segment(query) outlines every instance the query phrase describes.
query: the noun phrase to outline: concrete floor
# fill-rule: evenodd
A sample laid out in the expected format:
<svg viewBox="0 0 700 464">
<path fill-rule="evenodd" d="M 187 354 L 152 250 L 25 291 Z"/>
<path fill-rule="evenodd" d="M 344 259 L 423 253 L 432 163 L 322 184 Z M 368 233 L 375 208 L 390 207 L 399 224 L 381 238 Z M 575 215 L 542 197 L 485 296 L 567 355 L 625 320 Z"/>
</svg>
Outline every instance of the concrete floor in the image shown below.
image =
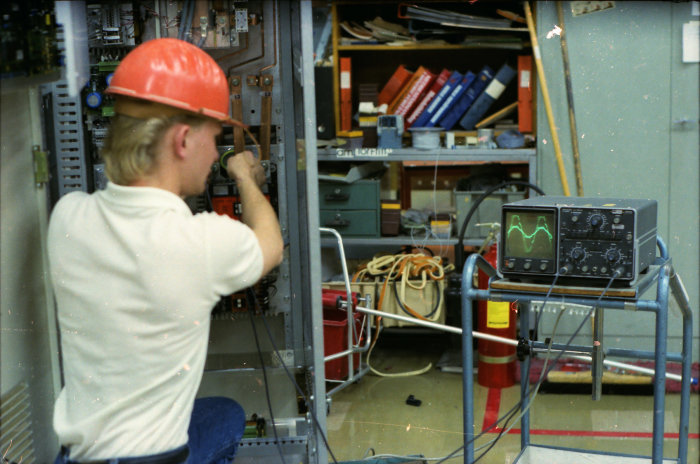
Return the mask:
<svg viewBox="0 0 700 464">
<path fill-rule="evenodd" d="M 338 461 L 358 460 L 370 454 L 421 455 L 432 458 L 447 456 L 462 445 L 462 427 L 461 374 L 447 373 L 434 368 L 422 375 L 400 378 L 389 378 L 367 374 L 360 381 L 333 394 L 328 419 L 328 436 L 332 451 Z M 630 394 L 624 390 L 608 393 L 606 388 L 600 401 L 591 401 L 590 386 L 577 393 L 560 393 L 555 387 L 539 392 L 531 408 L 531 443 L 551 446 L 651 456 L 651 444 L 653 397 L 649 394 Z M 381 339 L 372 355 L 372 366 L 381 372 L 392 373 L 418 369 L 430 363 L 436 364 L 445 347 L 433 339 L 417 337 L 382 344 Z M 491 418 L 503 416 L 520 398 L 518 386 L 492 390 L 475 383 L 474 408 L 476 433 L 481 432 Z M 518 430 L 513 430 L 502 438 L 478 463 L 511 464 L 520 452 L 520 435 Z M 680 395 L 668 394 L 666 398 L 664 457 L 676 458 Z M 688 464 L 700 463 L 699 417 L 698 394 L 692 394 L 691 401 Z M 497 433 L 489 433 L 475 443 L 477 449 L 496 437 Z M 422 401 L 419 407 L 406 405 L 409 394 Z M 443 461 L 450 464 L 465 462 L 462 456 Z M 474 452 L 478 458 L 483 451 Z"/>
</svg>

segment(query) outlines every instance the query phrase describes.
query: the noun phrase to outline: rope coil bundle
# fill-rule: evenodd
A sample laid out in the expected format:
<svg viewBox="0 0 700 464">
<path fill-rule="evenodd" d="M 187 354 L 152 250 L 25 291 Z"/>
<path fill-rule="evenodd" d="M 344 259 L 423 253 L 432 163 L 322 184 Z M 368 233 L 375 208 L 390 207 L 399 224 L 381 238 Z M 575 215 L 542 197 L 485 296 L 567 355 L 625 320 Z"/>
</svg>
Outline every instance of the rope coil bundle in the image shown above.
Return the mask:
<svg viewBox="0 0 700 464">
<path fill-rule="evenodd" d="M 428 256 L 422 253 L 412 254 L 401 254 L 376 256 L 354 274 L 352 281 L 357 282 L 375 281 L 380 285 L 379 294 L 377 302 L 377 311 L 398 312 L 397 308 L 388 309 L 390 298 L 386 291 L 391 287 L 397 307 L 408 315 L 424 321 L 441 322 L 444 317 L 442 292 L 445 284 L 445 275 L 455 269 L 453 264 L 444 265 L 441 256 Z M 427 290 L 431 284 L 435 286 L 435 301 L 428 310 L 419 311 L 408 305 L 409 294 L 420 294 Z M 432 368 L 432 363 L 421 370 L 395 374 L 388 374 L 377 371 L 370 364 L 370 357 L 378 338 L 381 317 L 376 317 L 377 330 L 367 355 L 367 363 L 373 373 L 382 376 L 405 376 L 422 374 Z"/>
</svg>

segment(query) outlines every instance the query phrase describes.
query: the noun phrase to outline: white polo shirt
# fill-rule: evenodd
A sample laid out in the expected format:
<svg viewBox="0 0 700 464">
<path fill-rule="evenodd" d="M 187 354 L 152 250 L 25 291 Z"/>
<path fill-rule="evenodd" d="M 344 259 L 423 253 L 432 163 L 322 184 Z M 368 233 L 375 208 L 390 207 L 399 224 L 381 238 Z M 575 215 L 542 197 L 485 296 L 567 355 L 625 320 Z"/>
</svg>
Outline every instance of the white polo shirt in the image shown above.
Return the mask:
<svg viewBox="0 0 700 464">
<path fill-rule="evenodd" d="M 261 277 L 263 262 L 261 248 L 252 230 L 242 223 L 214 213 L 193 214 L 182 199 L 170 192 L 158 188 L 121 186 L 109 183 L 105 190 L 93 194 L 73 193 L 64 196 L 55 206 L 49 225 L 48 248 L 52 282 L 57 300 L 65 384 L 55 405 L 54 426 L 62 445 L 70 447 L 72 459 L 81 460 L 144 455 L 171 450 L 185 444 L 193 402 L 201 380 L 207 349 L 211 310 L 221 297 L 252 285 Z"/>
</svg>

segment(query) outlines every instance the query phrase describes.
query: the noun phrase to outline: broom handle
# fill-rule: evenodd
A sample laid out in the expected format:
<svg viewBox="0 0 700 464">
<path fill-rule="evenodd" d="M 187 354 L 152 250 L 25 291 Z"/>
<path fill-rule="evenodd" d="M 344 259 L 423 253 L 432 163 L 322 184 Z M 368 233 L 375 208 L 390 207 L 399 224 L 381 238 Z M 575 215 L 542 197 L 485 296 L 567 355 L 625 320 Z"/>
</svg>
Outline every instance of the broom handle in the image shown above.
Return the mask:
<svg viewBox="0 0 700 464">
<path fill-rule="evenodd" d="M 547 86 L 538 43 L 536 33 L 529 2 L 525 2 L 524 6 L 527 24 L 531 39 L 534 57 L 535 57 L 537 72 L 540 83 L 548 121 L 553 143 L 560 177 L 564 195 L 570 196 L 570 192 L 558 137 L 553 115 Z"/>
</svg>

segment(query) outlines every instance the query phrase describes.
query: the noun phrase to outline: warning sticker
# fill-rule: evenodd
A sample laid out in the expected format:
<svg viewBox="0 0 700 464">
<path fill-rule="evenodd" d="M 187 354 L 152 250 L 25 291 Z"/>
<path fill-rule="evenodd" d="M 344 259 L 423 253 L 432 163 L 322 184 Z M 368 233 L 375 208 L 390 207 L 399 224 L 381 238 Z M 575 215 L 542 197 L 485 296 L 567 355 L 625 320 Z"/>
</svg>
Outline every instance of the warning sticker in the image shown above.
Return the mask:
<svg viewBox="0 0 700 464">
<path fill-rule="evenodd" d="M 497 302 L 487 301 L 487 328 L 504 329 L 509 327 L 510 315 L 510 302 Z"/>
</svg>

